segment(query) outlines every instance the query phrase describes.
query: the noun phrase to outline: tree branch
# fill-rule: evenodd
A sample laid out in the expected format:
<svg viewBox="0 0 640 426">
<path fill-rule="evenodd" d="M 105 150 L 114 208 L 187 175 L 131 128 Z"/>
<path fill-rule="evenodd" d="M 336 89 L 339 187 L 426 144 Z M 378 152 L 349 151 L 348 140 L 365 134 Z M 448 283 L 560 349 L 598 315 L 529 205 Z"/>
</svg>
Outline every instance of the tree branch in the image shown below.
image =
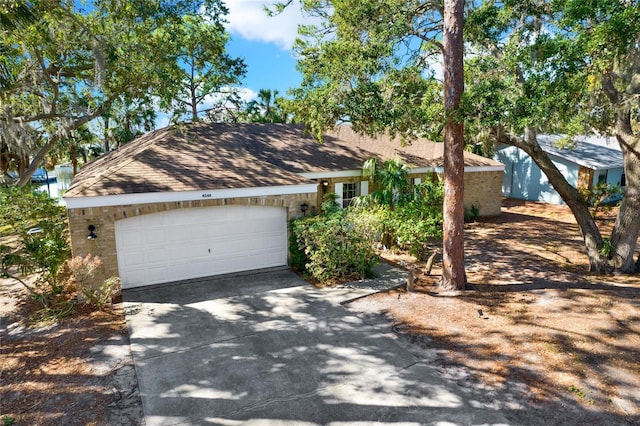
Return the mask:
<svg viewBox="0 0 640 426">
<path fill-rule="evenodd" d="M 76 118 L 69 124 L 63 127 L 53 134 L 45 145 L 40 149 L 18 181 L 18 186 L 24 186 L 29 182 L 31 177 L 48 152 L 66 135 L 71 131 L 77 128 L 99 116 L 118 98 L 119 94 L 113 94 L 99 107 L 92 113 L 81 117 Z"/>
</svg>

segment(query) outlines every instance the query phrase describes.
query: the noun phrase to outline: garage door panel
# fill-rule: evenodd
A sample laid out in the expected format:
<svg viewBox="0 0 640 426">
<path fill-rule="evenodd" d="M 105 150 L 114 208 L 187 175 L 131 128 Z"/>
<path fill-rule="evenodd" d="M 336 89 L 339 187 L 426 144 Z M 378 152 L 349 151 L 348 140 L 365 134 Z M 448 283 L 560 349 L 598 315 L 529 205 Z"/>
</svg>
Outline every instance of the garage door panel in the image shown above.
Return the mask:
<svg viewBox="0 0 640 426">
<path fill-rule="evenodd" d="M 133 270 L 136 266 L 141 267 L 145 264 L 145 256 L 144 251 L 140 250 L 132 250 L 127 256 L 123 256 L 118 258 L 118 263 L 124 265 Z"/>
<path fill-rule="evenodd" d="M 125 231 L 139 229 L 140 225 L 140 218 L 141 217 L 137 216 L 121 221 L 119 221 L 120 227 L 121 230 Z"/>
<path fill-rule="evenodd" d="M 116 222 L 116 243 L 120 276 L 124 288 L 128 288 L 171 281 L 277 266 L 286 265 L 286 237 L 287 227 L 285 208 L 250 206 L 221 206 L 204 208 L 181 209 L 130 218 Z"/>
</svg>

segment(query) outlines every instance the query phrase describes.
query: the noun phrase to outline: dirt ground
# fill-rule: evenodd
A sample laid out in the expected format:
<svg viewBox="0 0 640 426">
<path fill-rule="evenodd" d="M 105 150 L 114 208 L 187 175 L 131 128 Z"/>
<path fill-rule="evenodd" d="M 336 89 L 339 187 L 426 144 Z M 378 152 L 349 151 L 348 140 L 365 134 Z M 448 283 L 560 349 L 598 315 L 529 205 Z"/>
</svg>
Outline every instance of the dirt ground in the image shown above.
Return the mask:
<svg viewBox="0 0 640 426">
<path fill-rule="evenodd" d="M 134 425 L 142 423 L 142 410 L 129 345 L 127 330 L 121 303 L 116 304 L 104 311 L 96 311 L 85 305 L 77 305 L 73 314 L 57 323 L 29 323 L 28 318 L 40 309 L 39 305 L 32 301 L 15 282 L 0 279 L 0 419 L 4 425 Z"/>
<path fill-rule="evenodd" d="M 466 256 L 469 290 L 455 296 L 441 292 L 437 285 L 438 261 L 429 277 L 417 272 L 416 291 L 408 293 L 402 289 L 365 298 L 352 303 L 350 309 L 390 317 L 397 333 L 415 343 L 438 349 L 447 365 L 462 369 L 488 389 L 508 389 L 518 385 L 532 404 L 562 406 L 572 405 L 589 412 L 611 414 L 609 424 L 640 424 L 640 277 L 596 276 L 586 275 L 587 265 L 577 227 L 566 207 L 507 201 L 499 218 L 468 225 L 466 229 Z M 0 418 L 4 424 L 29 425 L 59 424 L 72 425 L 133 425 L 142 423 L 142 412 L 130 355 L 124 315 L 120 304 L 105 312 L 94 312 L 79 307 L 74 316 L 44 327 L 32 328 L 24 321 L 36 306 L 17 297 L 20 288 L 7 280 L 0 280 Z M 407 255 L 386 253 L 385 257 L 399 265 L 419 271 L 424 266 Z"/>
<path fill-rule="evenodd" d="M 350 308 L 371 313 L 385 312 L 392 320 L 398 333 L 426 338 L 429 344 L 442 350 L 447 361 L 465 368 L 478 380 L 493 389 L 503 390 L 522 385 L 532 404 L 556 403 L 560 405 L 573 404 L 594 413 L 609 413 L 623 424 L 640 424 L 640 277 L 600 276 L 586 274 L 588 264 L 577 225 L 567 208 L 508 200 L 504 203 L 501 217 L 467 225 L 465 250 L 468 290 L 458 295 L 445 294 L 437 286 L 440 265 L 436 264 L 430 277 L 418 272 L 415 291 L 408 293 L 403 289 L 366 298 L 353 303 Z M 406 255 L 387 253 L 386 257 L 392 262 L 421 272 L 423 264 Z M 615 212 L 610 212 L 602 226 L 611 227 Z"/>
</svg>

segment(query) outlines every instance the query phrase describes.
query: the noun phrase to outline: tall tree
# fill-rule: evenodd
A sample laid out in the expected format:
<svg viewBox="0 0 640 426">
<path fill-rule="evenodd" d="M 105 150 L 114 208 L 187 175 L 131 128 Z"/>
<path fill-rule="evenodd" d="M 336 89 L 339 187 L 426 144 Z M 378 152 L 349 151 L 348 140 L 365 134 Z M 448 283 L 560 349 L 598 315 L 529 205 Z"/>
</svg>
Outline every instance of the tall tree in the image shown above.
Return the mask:
<svg viewBox="0 0 640 426">
<path fill-rule="evenodd" d="M 85 164 L 88 160 L 92 145 L 95 145 L 97 141 L 96 135 L 91 131 L 87 125 L 84 125 L 71 131 L 67 137 L 60 141 L 56 148 L 50 152 L 47 163 L 47 167 L 56 165 L 59 159 L 64 157 L 68 158 L 72 166 L 74 175 L 78 172 L 80 164 L 80 157 Z"/>
<path fill-rule="evenodd" d="M 29 5 L 40 12 L 38 21 L 3 31 L 5 46 L 12 46 L 6 57 L 0 59 L 0 63 L 7 65 L 14 82 L 0 94 L 0 146 L 11 152 L 23 150 L 27 146 L 38 146 L 29 165 L 20 178 L 19 184 L 27 183 L 32 173 L 43 161 L 48 152 L 75 129 L 104 114 L 117 99 L 133 100 L 153 94 L 165 99 L 171 97 L 177 88 L 173 77 L 183 72 L 173 44 L 167 41 L 167 34 L 182 22 L 183 16 L 207 16 L 213 20 L 217 19 L 215 15 L 224 9 L 220 0 L 158 2 L 154 0 L 93 1 L 91 11 L 80 11 L 73 0 L 32 0 Z"/>
<path fill-rule="evenodd" d="M 610 239 L 611 247 L 609 257 L 617 270 L 624 273 L 640 272 L 640 256 L 635 264 L 633 257 L 635 252 L 640 231 L 640 130 L 638 121 L 640 110 L 640 29 L 640 1 L 628 1 L 604 0 L 588 4 L 575 0 L 557 1 L 556 7 L 562 11 L 563 23 L 567 29 L 576 34 L 575 41 L 583 50 L 589 59 L 589 71 L 598 84 L 594 87 L 608 102 L 606 108 L 609 112 L 610 121 L 604 123 L 614 132 L 623 154 L 626 188 Z"/>
<path fill-rule="evenodd" d="M 233 94 L 227 87 L 237 85 L 246 72 L 244 62 L 238 58 L 231 58 L 225 51 L 226 44 L 229 38 L 228 34 L 222 24 L 222 16 L 228 12 L 221 4 L 214 19 L 200 15 L 187 15 L 167 33 L 167 43 L 172 43 L 177 53 L 177 59 L 182 65 L 179 74 L 175 76 L 176 81 L 180 81 L 179 91 L 164 101 L 167 109 L 172 109 L 174 121 L 186 116 L 193 122 L 200 120 L 210 109 L 215 109 L 215 105 L 222 104 L 229 100 Z"/>
<path fill-rule="evenodd" d="M 104 152 L 108 152 L 113 149 L 121 146 L 131 141 L 145 132 L 152 130 L 155 125 L 155 120 L 157 115 L 152 100 L 149 96 L 144 96 L 133 99 L 119 98 L 110 105 L 109 109 L 104 112 L 101 117 L 103 144 L 103 148 Z"/>
<path fill-rule="evenodd" d="M 471 70 L 468 85 L 467 107 L 474 111 L 474 120 L 469 127 L 476 134 L 490 134 L 494 141 L 518 147 L 527 153 L 547 176 L 550 182 L 570 208 L 580 227 L 590 261 L 591 271 L 606 271 L 608 262 L 601 252 L 603 240 L 597 225 L 590 214 L 588 205 L 576 189 L 570 184 L 538 143 L 537 132 L 571 132 L 575 127 L 585 96 L 584 57 L 579 50 L 573 49 L 571 35 L 559 31 L 555 14 L 549 4 L 532 1 L 498 3 L 488 0 L 469 10 L 467 20 L 468 38 L 475 54 L 466 64 Z"/>
<path fill-rule="evenodd" d="M 637 2 L 624 5 L 615 1 L 605 1 L 589 6 L 580 1 L 543 3 L 532 1 L 498 3 L 490 0 L 478 5 L 467 17 L 469 41 L 475 52 L 468 65 L 473 68 L 469 80 L 468 108 L 473 111 L 475 120 L 470 127 L 478 134 L 490 133 L 496 141 L 518 147 L 531 156 L 569 207 L 580 226 L 592 271 L 607 272 L 613 267 L 622 272 L 633 272 L 633 249 L 637 240 L 638 218 L 627 206 L 637 199 L 638 187 L 627 179 L 627 188 L 618 222 L 630 224 L 624 227 L 624 243 L 620 244 L 615 229 L 610 240 L 613 253 L 608 253 L 604 238 L 590 214 L 587 202 L 566 179 L 537 142 L 537 131 L 576 134 L 597 127 L 608 134 L 616 127 L 607 119 L 615 117 L 604 96 L 597 96 L 612 75 L 617 79 L 616 86 L 626 88 L 618 92 L 629 96 L 622 103 L 631 109 L 637 108 L 637 102 L 628 102 L 634 95 L 630 85 L 634 72 L 619 73 L 619 64 L 635 57 L 629 51 L 636 49 L 639 35 Z M 634 156 L 625 155 L 625 164 Z M 630 121 L 621 128 L 632 128 Z"/>
<path fill-rule="evenodd" d="M 244 109 L 245 119 L 250 122 L 267 123 L 285 123 L 287 120 L 287 115 L 282 106 L 283 100 L 282 98 L 278 96 L 278 91 L 269 89 L 260 89 L 257 98 L 248 102 Z"/>
<path fill-rule="evenodd" d="M 304 76 L 301 87 L 292 91 L 295 98 L 293 108 L 297 120 L 304 122 L 318 138 L 324 130 L 342 121 L 350 123 L 355 131 L 372 135 L 386 132 L 409 143 L 418 136 L 429 136 L 440 140 L 445 127 L 445 233 L 442 286 L 452 289 L 465 288 L 463 244 L 463 198 L 462 178 L 464 141 L 462 137 L 463 126 L 459 104 L 463 88 L 462 55 L 463 2 L 445 2 L 446 14 L 440 2 L 427 2 L 419 0 L 403 0 L 365 1 L 339 0 L 320 2 L 310 0 L 300 2 L 307 11 L 321 18 L 322 25 L 301 28 L 301 38 L 294 45 L 299 56 L 298 67 Z M 443 106 L 441 83 L 435 79 L 434 67 L 444 53 L 446 115 Z M 443 19 L 448 27 L 443 35 Z"/>
<path fill-rule="evenodd" d="M 0 41 L 0 90 L 3 91 L 9 88 L 15 81 L 16 77 L 13 73 L 13 68 L 11 63 L 11 59 L 13 55 L 13 46 L 5 40 L 4 33 L 19 28 L 27 26 L 37 21 L 39 16 L 39 11 L 26 2 L 22 3 L 18 2 L 3 2 L 0 6 L 0 34 L 4 34 Z"/>
<path fill-rule="evenodd" d="M 460 110 L 461 99 L 464 91 L 463 50 L 464 0 L 444 0 L 443 60 L 444 82 L 444 102 L 446 117 L 446 125 L 444 135 L 444 197 L 443 220 L 443 268 L 442 285 L 446 288 L 453 290 L 465 289 L 466 281 L 464 265 L 464 206 L 463 202 L 464 180 L 464 125 Z"/>
</svg>

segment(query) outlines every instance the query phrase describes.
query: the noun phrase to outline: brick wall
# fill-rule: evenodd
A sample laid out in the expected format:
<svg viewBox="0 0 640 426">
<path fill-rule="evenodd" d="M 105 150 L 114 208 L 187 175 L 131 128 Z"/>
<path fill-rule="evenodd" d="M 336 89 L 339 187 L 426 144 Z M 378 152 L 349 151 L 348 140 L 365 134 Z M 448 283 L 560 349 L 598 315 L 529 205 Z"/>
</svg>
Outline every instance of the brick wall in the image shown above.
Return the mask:
<svg viewBox="0 0 640 426">
<path fill-rule="evenodd" d="M 464 178 L 464 183 L 465 187 L 464 194 L 464 205 L 466 209 L 471 209 L 472 205 L 478 207 L 480 216 L 485 217 L 498 216 L 501 212 L 501 198 L 503 175 L 503 171 L 485 171 L 481 172 L 466 172 Z"/>
<path fill-rule="evenodd" d="M 501 194 L 502 188 L 503 172 L 499 170 L 497 171 L 465 172 L 464 180 L 465 189 L 464 196 L 464 205 L 467 210 L 474 206 L 479 207 L 479 213 L 481 217 L 488 217 L 500 215 L 501 211 Z M 359 182 L 366 179 L 360 176 L 356 177 L 351 177 L 324 179 L 328 184 L 325 187 L 320 180 L 318 187 L 317 206 L 321 205 L 323 195 L 334 191 L 335 183 L 350 183 Z M 414 178 L 420 178 L 422 182 L 434 178 L 442 179 L 442 175 L 434 173 L 420 173 L 408 175 L 412 182 Z M 375 191 L 375 185 L 369 185 L 369 192 Z"/>
<path fill-rule="evenodd" d="M 318 193 L 240 198 L 230 198 L 224 199 L 125 205 L 117 206 L 67 209 L 73 256 L 97 255 L 102 258 L 103 267 L 97 282 L 112 276 L 118 276 L 118 267 L 115 234 L 115 222 L 122 219 L 176 209 L 230 205 L 252 205 L 282 207 L 286 208 L 288 219 L 302 215 L 300 204 L 307 203 L 310 212 L 319 208 L 323 192 L 332 192 L 336 182 L 359 182 L 363 177 L 353 177 L 349 178 L 327 179 L 328 184 L 325 188 L 320 180 L 318 184 Z M 479 208 L 480 217 L 500 215 L 502 175 L 501 171 L 490 172 L 466 172 L 465 177 L 465 187 L 464 204 L 469 210 L 473 204 Z M 87 237 L 89 224 L 96 227 L 95 234 L 99 237 L 90 241 Z M 413 178 L 420 177 L 423 181 L 433 174 L 416 174 L 409 177 Z"/>
<path fill-rule="evenodd" d="M 501 215 L 501 197 L 502 189 L 503 171 L 496 171 L 465 172 L 464 179 L 464 207 L 469 210 L 474 206 L 478 208 L 480 217 L 489 217 Z M 411 175 L 411 177 L 420 177 L 424 180 L 433 175 L 424 175 L 416 176 Z M 439 179 L 443 179 L 443 174 L 434 174 Z"/>
<path fill-rule="evenodd" d="M 109 277 L 118 275 L 118 266 L 116 250 L 115 222 L 122 219 L 177 209 L 229 205 L 266 206 L 283 207 L 287 209 L 287 219 L 303 215 L 299 206 L 305 202 L 309 207 L 309 211 L 316 206 L 316 193 L 288 195 L 236 198 L 143 204 L 102 207 L 68 209 L 67 213 L 69 222 L 70 234 L 73 256 L 97 255 L 101 257 L 103 264 L 96 282 L 100 282 Z M 87 239 L 89 225 L 95 225 L 97 239 Z"/>
</svg>

